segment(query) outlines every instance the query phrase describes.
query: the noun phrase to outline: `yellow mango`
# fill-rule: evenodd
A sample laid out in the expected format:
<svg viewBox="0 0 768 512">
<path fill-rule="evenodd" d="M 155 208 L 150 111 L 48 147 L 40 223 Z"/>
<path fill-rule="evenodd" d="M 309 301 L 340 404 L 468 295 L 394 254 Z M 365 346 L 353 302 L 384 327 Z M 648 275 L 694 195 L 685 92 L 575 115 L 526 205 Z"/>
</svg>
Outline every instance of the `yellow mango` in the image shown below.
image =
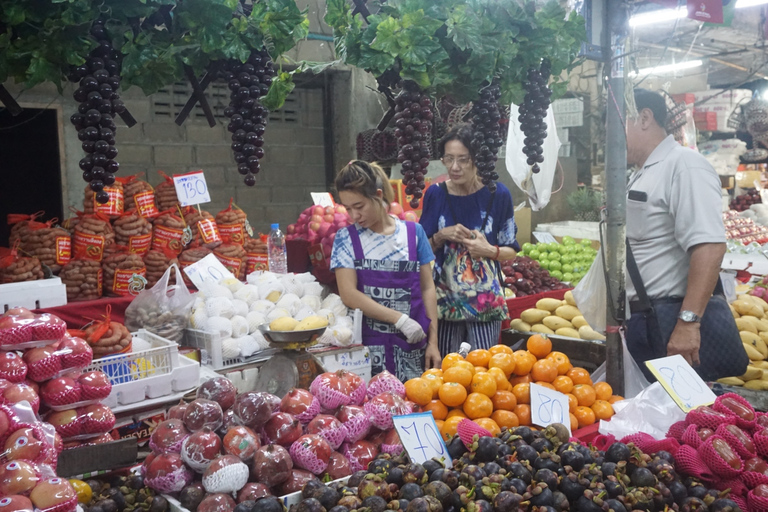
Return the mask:
<svg viewBox="0 0 768 512">
<path fill-rule="evenodd" d="M 745 381 L 757 379 L 761 379 L 763 375 L 763 370 L 755 366 L 748 365 L 747 370 L 744 374 L 740 376 L 740 380 L 741 379 Z"/>
<path fill-rule="evenodd" d="M 741 316 L 748 315 L 760 318 L 764 317 L 764 311 L 762 307 L 751 301 L 747 299 L 740 299 L 733 302 L 732 305 Z"/>
<path fill-rule="evenodd" d="M 578 331 L 581 338 L 587 340 L 600 340 L 605 341 L 605 336 L 595 331 L 590 327 L 590 326 L 586 325 L 579 328 Z"/>
<path fill-rule="evenodd" d="M 580 328 L 583 326 L 587 326 L 589 325 L 587 321 L 585 320 L 583 316 L 580 315 L 575 317 L 571 320 L 571 322 L 576 329 Z"/>
<path fill-rule="evenodd" d="M 760 361 L 764 360 L 764 356 L 753 346 L 747 343 L 742 343 L 748 356 L 751 361 Z"/>
<path fill-rule="evenodd" d="M 555 334 L 559 336 L 574 338 L 580 338 L 579 332 L 575 329 L 566 327 L 561 327 L 563 328 L 556 329 Z"/>
<path fill-rule="evenodd" d="M 747 331 L 756 334 L 759 332 L 756 321 L 756 318 L 749 315 L 742 315 L 741 317 L 735 320 L 737 327 L 740 331 Z"/>
<path fill-rule="evenodd" d="M 734 305 L 729 304 L 729 307 L 731 311 L 734 318 L 739 318 L 740 316 L 739 314 L 733 306 Z"/>
<path fill-rule="evenodd" d="M 725 377 L 727 378 L 722 378 L 717 380 L 717 382 L 725 385 L 738 386 L 743 386 L 745 383 L 745 381 L 737 377 Z"/>
<path fill-rule="evenodd" d="M 573 328 L 572 324 L 568 321 L 558 316 L 546 316 L 542 321 L 543 324 L 554 331 L 561 328 Z"/>
<path fill-rule="evenodd" d="M 533 325 L 540 323 L 545 318 L 550 315 L 548 311 L 539 309 L 532 308 L 523 311 L 519 317 L 526 323 Z"/>
<path fill-rule="evenodd" d="M 743 387 L 748 389 L 757 390 L 768 390 L 768 381 L 762 380 L 753 380 L 744 383 Z"/>
<path fill-rule="evenodd" d="M 768 358 L 768 346 L 766 343 L 760 336 L 748 331 L 740 331 L 740 336 L 743 344 L 749 344 L 762 354 L 762 359 Z"/>
<path fill-rule="evenodd" d="M 564 299 L 568 305 L 575 306 L 577 306 L 576 302 L 571 290 L 567 290 L 564 295 Z"/>
<path fill-rule="evenodd" d="M 293 331 L 299 323 L 298 321 L 290 317 L 282 317 L 272 321 L 269 325 L 270 330 L 275 331 Z"/>
<path fill-rule="evenodd" d="M 531 324 L 526 323 L 521 319 L 515 319 L 510 321 L 510 328 L 522 332 L 530 332 Z"/>
<path fill-rule="evenodd" d="M 314 315 L 312 315 L 300 321 L 295 327 L 294 330 L 299 331 L 303 331 L 323 328 L 329 325 L 328 319 Z"/>
<path fill-rule="evenodd" d="M 553 330 L 542 324 L 536 324 L 531 327 L 531 332 L 545 334 L 553 335 L 555 334 Z"/>
<path fill-rule="evenodd" d="M 581 312 L 576 307 L 569 305 L 559 306 L 555 311 L 555 314 L 560 317 L 566 320 L 570 321 L 577 316 L 581 316 Z"/>
<path fill-rule="evenodd" d="M 559 306 L 563 305 L 563 301 L 557 299 L 549 298 L 545 298 L 539 300 L 536 304 L 536 308 L 542 310 L 548 311 L 551 313 L 555 311 Z"/>
</svg>

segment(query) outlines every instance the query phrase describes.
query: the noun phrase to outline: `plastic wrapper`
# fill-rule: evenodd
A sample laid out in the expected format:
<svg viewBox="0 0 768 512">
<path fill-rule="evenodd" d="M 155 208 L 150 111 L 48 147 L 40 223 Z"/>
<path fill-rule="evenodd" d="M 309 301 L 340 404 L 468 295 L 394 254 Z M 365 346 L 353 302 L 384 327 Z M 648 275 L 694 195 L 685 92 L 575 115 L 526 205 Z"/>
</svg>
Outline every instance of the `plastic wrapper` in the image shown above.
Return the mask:
<svg viewBox="0 0 768 512">
<path fill-rule="evenodd" d="M 147 288 L 154 287 L 163 277 L 169 268 L 178 263 L 177 255 L 171 249 L 158 250 L 150 249 L 143 258 L 146 266 L 147 272 L 146 276 L 147 282 Z M 170 284 L 176 284 L 176 275 L 171 275 L 169 279 Z"/>
<path fill-rule="evenodd" d="M 12 249 L 7 249 L 3 248 L 0 254 L 0 283 L 4 284 L 38 280 L 44 278 L 44 276 L 39 258 L 26 256 L 21 254 L 18 249 L 18 245 L 14 245 Z"/>
<path fill-rule="evenodd" d="M 72 247 L 73 255 L 81 259 L 85 259 L 100 262 L 102 259 L 105 248 L 115 242 L 115 235 L 110 223 L 109 217 L 101 213 L 95 213 L 91 215 L 82 215 L 72 237 Z"/>
<path fill-rule="evenodd" d="M 263 444 L 278 444 L 284 446 L 289 446 L 295 441 L 304 433 L 301 422 L 289 413 L 281 412 L 276 412 L 268 421 L 262 429 L 261 434 Z"/>
<path fill-rule="evenodd" d="M 12 383 L 23 382 L 26 377 L 28 369 L 26 364 L 20 356 L 13 352 L 0 352 L 0 378 L 8 381 Z"/>
<path fill-rule="evenodd" d="M 367 386 L 367 395 L 369 399 L 383 392 L 391 392 L 396 394 L 401 397 L 405 397 L 405 389 L 404 385 L 396 376 L 385 370 L 371 378 Z"/>
<path fill-rule="evenodd" d="M 124 211 L 129 212 L 135 211 L 144 218 L 150 219 L 156 217 L 159 213 L 155 201 L 155 194 L 151 185 L 145 180 L 139 179 L 139 175 L 124 177 L 120 177 L 116 180 L 123 184 L 124 198 L 125 202 Z"/>
<path fill-rule="evenodd" d="M 153 455 L 151 460 L 147 463 L 143 469 L 144 481 L 145 485 L 161 493 L 172 493 L 179 492 L 194 479 L 194 472 L 186 467 L 180 455 L 176 453 L 163 453 L 165 454 Z"/>
<path fill-rule="evenodd" d="M 143 257 L 149 250 L 151 246 L 153 225 L 144 217 L 135 210 L 127 212 L 122 215 L 114 222 L 115 240 L 116 244 L 127 247 L 130 253 Z"/>
<path fill-rule="evenodd" d="M 0 381 L 0 403 L 10 406 L 14 406 L 22 403 L 26 401 L 34 412 L 35 415 L 39 411 L 40 401 L 37 391 L 29 384 L 25 382 L 15 383 L 4 382 Z"/>
<path fill-rule="evenodd" d="M 342 422 L 334 416 L 321 414 L 315 417 L 306 427 L 306 433 L 318 435 L 324 438 L 333 450 L 337 450 L 347 438 L 347 432 L 346 428 Z"/>
<path fill-rule="evenodd" d="M 374 397 L 364 405 L 364 409 L 369 415 L 373 426 L 383 430 L 394 428 L 392 417 L 407 414 L 411 412 L 409 407 L 401 397 L 391 392 L 384 392 Z"/>
<path fill-rule="evenodd" d="M 176 342 L 181 341 L 187 324 L 194 298 L 183 282 L 179 268 L 175 264 L 166 270 L 162 277 L 152 288 L 143 290 L 131 303 L 126 310 L 126 325 L 130 331 L 134 332 L 142 328 L 157 335 Z M 175 274 L 175 284 L 170 284 L 171 274 Z"/>
<path fill-rule="evenodd" d="M 342 421 L 347 434 L 346 441 L 351 442 L 356 442 L 366 437 L 370 431 L 372 425 L 369 417 L 362 406 L 352 405 L 341 406 L 336 416 Z"/>
<path fill-rule="evenodd" d="M 292 388 L 282 399 L 279 406 L 280 411 L 290 413 L 300 421 L 305 424 L 309 423 L 312 419 L 320 413 L 321 406 L 319 400 L 307 390 L 300 388 Z"/>
<path fill-rule="evenodd" d="M 108 296 L 136 296 L 146 287 L 146 266 L 141 256 L 130 252 L 127 246 L 113 244 L 106 249 L 102 262 L 103 280 L 103 295 Z"/>
<path fill-rule="evenodd" d="M 159 216 L 154 220 L 154 226 L 151 246 L 152 250 L 162 251 L 167 249 L 177 255 L 181 253 L 184 247 L 190 242 L 191 236 L 191 231 L 187 229 L 187 226 L 183 218 L 177 215 L 178 211 L 175 207 L 161 212 Z"/>
<path fill-rule="evenodd" d="M 345 456 L 349 460 L 350 466 L 353 472 L 364 470 L 368 468 L 369 463 L 375 459 L 378 455 L 379 451 L 373 443 L 365 440 L 360 440 L 353 443 L 346 443 L 342 445 L 341 450 Z"/>
<path fill-rule="evenodd" d="M 263 446 L 257 450 L 253 458 L 252 467 L 252 475 L 255 480 L 271 488 L 283 483 L 290 478 L 293 467 L 293 461 L 288 450 L 280 445 L 270 444 L 272 445 Z"/>
<path fill-rule="evenodd" d="M 631 400 L 619 402 L 613 405 L 616 412 L 609 422 L 601 420 L 599 430 L 600 434 L 610 434 L 619 439 L 638 432 L 645 432 L 657 439 L 661 439 L 665 437 L 672 424 L 685 419 L 685 415 L 658 382 L 651 385 Z"/>
<path fill-rule="evenodd" d="M 95 404 L 78 408 L 66 409 L 59 411 L 52 411 L 45 416 L 45 421 L 51 424 L 64 440 L 80 440 L 98 436 L 113 429 L 116 419 L 110 408 L 101 404 Z"/>
<path fill-rule="evenodd" d="M 37 465 L 28 461 L 20 460 L 14 460 L 0 465 L 0 495 L 21 495 L 28 496 L 43 478 L 41 470 Z"/>
<path fill-rule="evenodd" d="M 44 223 L 32 221 L 28 224 L 29 231 L 27 236 L 21 239 L 21 250 L 28 255 L 36 258 L 44 265 L 48 266 L 54 274 L 58 273 L 64 265 L 70 261 L 72 253 L 70 232 L 60 227 L 54 226 L 56 218 Z"/>
<path fill-rule="evenodd" d="M 227 429 L 222 441 L 224 451 L 228 454 L 235 455 L 243 461 L 248 462 L 252 460 L 257 450 L 261 447 L 261 443 L 257 434 L 247 427 L 241 426 L 234 426 Z"/>
<path fill-rule="evenodd" d="M 105 315 L 101 319 L 90 324 L 84 331 L 85 339 L 91 346 L 95 357 L 102 357 L 128 351 L 131 347 L 132 337 L 125 325 L 111 320 L 111 306 L 108 304 Z"/>
<path fill-rule="evenodd" d="M 180 203 L 176 193 L 175 186 L 173 179 L 162 171 L 158 171 L 158 174 L 164 179 L 161 183 L 155 187 L 155 202 L 159 211 L 164 211 L 172 208 L 176 208 Z"/>
<path fill-rule="evenodd" d="M 181 419 L 172 418 L 164 421 L 159 424 L 152 433 L 149 440 L 149 447 L 155 453 L 180 453 L 184 441 L 190 434 Z"/>
<path fill-rule="evenodd" d="M 187 206 L 182 211 L 186 224 L 192 229 L 193 237 L 193 242 L 209 249 L 213 249 L 221 245 L 222 241 L 216 221 L 214 216 L 207 211 L 196 208 L 192 206 Z"/>
<path fill-rule="evenodd" d="M 108 397 L 111 392 L 112 386 L 108 376 L 100 371 L 93 371 L 82 374 L 72 373 L 48 381 L 42 384 L 39 393 L 42 403 L 54 410 L 58 410 L 95 404 Z"/>
<path fill-rule="evenodd" d="M 197 512 L 231 512 L 235 509 L 237 505 L 231 495 L 222 493 L 207 494 L 197 508 Z"/>
<path fill-rule="evenodd" d="M 214 460 L 208 467 L 203 475 L 202 482 L 206 491 L 210 493 L 224 493 L 231 494 L 237 492 L 247 483 L 250 472 L 248 466 L 237 457 L 233 455 L 223 455 Z"/>
<path fill-rule="evenodd" d="M 29 223 L 36 221 L 45 215 L 45 211 L 39 211 L 31 215 L 23 214 L 14 214 L 12 213 L 7 215 L 7 224 L 11 227 L 9 239 L 9 245 L 12 246 L 18 242 L 23 242 L 23 240 L 29 233 Z"/>
<path fill-rule="evenodd" d="M 333 410 L 343 405 L 349 405 L 351 401 L 350 391 L 348 383 L 340 377 L 337 373 L 331 372 L 327 372 L 316 376 L 310 386 L 310 392 L 319 400 L 321 407 L 327 410 Z"/>
<path fill-rule="evenodd" d="M 78 499 L 77 493 L 70 482 L 63 478 L 53 477 L 44 479 L 30 492 L 30 498 L 37 511 L 42 512 L 73 512 L 77 509 Z"/>
<path fill-rule="evenodd" d="M 247 226 L 247 216 L 244 211 L 235 205 L 231 199 L 228 207 L 216 214 L 215 219 L 220 234 L 223 239 L 229 238 L 231 242 L 242 246 L 246 239 L 248 227 Z"/>
<path fill-rule="evenodd" d="M 205 428 L 215 431 L 223 424 L 223 412 L 221 406 L 216 402 L 206 399 L 198 398 L 187 405 L 184 415 L 184 424 L 188 431 L 192 432 L 196 432 Z"/>
<path fill-rule="evenodd" d="M 90 186 L 90 184 L 86 185 L 84 192 L 84 196 L 83 207 L 86 214 L 99 213 L 106 216 L 111 219 L 119 217 L 124 212 L 124 188 L 121 182 L 116 180 L 112 185 L 105 186 L 103 190 L 109 195 L 109 200 L 105 203 L 100 203 L 95 200 L 96 192 Z"/>
<path fill-rule="evenodd" d="M 308 482 L 318 479 L 312 472 L 300 469 L 293 469 L 290 474 L 288 479 L 277 487 L 277 491 L 279 495 L 285 495 L 300 492 Z"/>
<path fill-rule="evenodd" d="M 36 464 L 45 464 L 49 465 L 56 462 L 58 454 L 45 431 L 41 422 L 34 422 L 32 423 L 16 425 L 16 429 L 9 433 L 3 444 L 3 460 L 24 460 Z"/>
<path fill-rule="evenodd" d="M 66 287 L 67 299 L 68 302 L 92 300 L 98 299 L 102 296 L 103 276 L 100 261 L 96 261 L 82 257 L 82 253 L 73 253 L 73 258 L 66 264 L 61 269 L 59 276 Z"/>
<path fill-rule="evenodd" d="M 278 412 L 281 401 L 280 399 L 268 393 L 262 392 L 246 392 L 238 395 L 233 406 L 234 418 L 237 424 L 243 425 L 250 428 L 255 431 L 259 431 L 266 423 L 274 412 Z"/>
<path fill-rule="evenodd" d="M 244 282 L 246 274 L 246 260 L 247 254 L 241 243 L 234 242 L 229 236 L 222 235 L 223 243 L 213 250 L 213 254 L 222 264 L 228 270 L 238 279 Z"/>
<path fill-rule="evenodd" d="M 214 431 L 209 428 L 204 428 L 188 436 L 183 442 L 180 453 L 184 462 L 195 471 L 202 474 L 208 467 L 222 452 L 222 440 Z"/>
<path fill-rule="evenodd" d="M 333 452 L 330 457 L 328 465 L 325 474 L 329 477 L 331 481 L 346 477 L 352 474 L 351 466 L 348 459 L 341 452 Z"/>
<path fill-rule="evenodd" d="M 60 340 L 66 335 L 67 328 L 66 323 L 54 315 L 48 314 L 35 315 L 25 308 L 12 308 L 0 316 L 0 350 L 20 350 L 26 348 L 44 346 Z"/>
</svg>

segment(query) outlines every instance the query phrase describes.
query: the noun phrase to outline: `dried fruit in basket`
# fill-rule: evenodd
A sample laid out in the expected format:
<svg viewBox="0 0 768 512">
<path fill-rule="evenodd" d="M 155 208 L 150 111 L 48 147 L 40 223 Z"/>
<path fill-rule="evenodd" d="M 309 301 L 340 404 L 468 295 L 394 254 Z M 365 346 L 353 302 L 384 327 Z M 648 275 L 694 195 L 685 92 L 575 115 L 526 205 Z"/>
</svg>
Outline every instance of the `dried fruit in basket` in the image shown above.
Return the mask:
<svg viewBox="0 0 768 512">
<path fill-rule="evenodd" d="M 192 206 L 188 206 L 183 209 L 184 221 L 192 229 L 193 243 L 212 249 L 217 247 L 223 242 L 214 216 L 208 212 Z"/>
<path fill-rule="evenodd" d="M 120 245 L 127 246 L 130 252 L 143 257 L 149 251 L 152 240 L 152 225 L 148 220 L 141 216 L 135 211 L 126 212 L 114 221 L 115 242 Z"/>
<path fill-rule="evenodd" d="M 106 247 L 115 242 L 115 235 L 110 223 L 109 217 L 101 213 L 95 213 L 90 215 L 86 214 L 80 217 L 80 221 L 74 230 L 72 242 L 73 255 L 81 259 L 88 259 L 96 261 L 101 261 Z"/>
<path fill-rule="evenodd" d="M 9 245 L 12 246 L 18 241 L 23 243 L 23 239 L 29 234 L 29 222 L 36 221 L 44 215 L 42 210 L 30 215 L 24 214 L 7 214 L 7 224 L 11 227 L 9 239 Z"/>
<path fill-rule="evenodd" d="M 40 261 L 35 257 L 30 257 L 24 256 L 18 251 L 18 241 L 12 249 L 3 251 L 6 253 L 0 256 L 0 283 L 4 284 L 38 280 L 44 277 Z"/>
<path fill-rule="evenodd" d="M 242 245 L 245 241 L 251 227 L 247 223 L 247 216 L 243 210 L 233 203 L 233 199 L 230 199 L 229 206 L 215 215 L 215 220 L 219 230 L 222 240 L 228 239 L 233 243 Z"/>
<path fill-rule="evenodd" d="M 68 231 L 55 225 L 56 218 L 44 223 L 33 221 L 29 222 L 26 236 L 21 239 L 21 250 L 30 256 L 38 258 L 42 264 L 48 266 L 53 273 L 58 273 L 65 264 L 70 261 L 72 253 L 71 236 Z"/>
<path fill-rule="evenodd" d="M 180 202 L 177 196 L 173 178 L 161 171 L 157 171 L 164 180 L 155 188 L 155 200 L 158 210 L 163 211 L 179 206 Z"/>
<path fill-rule="evenodd" d="M 107 296 L 121 296 L 138 295 L 144 288 L 146 284 L 146 267 L 140 255 L 131 253 L 127 246 L 113 244 L 106 249 L 104 258 L 102 262 L 103 277 L 105 285 L 103 292 Z"/>
<path fill-rule="evenodd" d="M 191 230 L 189 230 L 183 218 L 176 214 L 180 213 L 175 207 L 161 212 L 159 216 L 154 220 L 154 228 L 152 240 L 152 250 L 163 250 L 168 249 L 177 255 L 181 253 L 184 248 L 191 240 Z"/>
<path fill-rule="evenodd" d="M 124 210 L 124 192 L 122 183 L 117 181 L 111 185 L 105 186 L 103 190 L 109 195 L 108 201 L 103 204 L 95 201 L 96 192 L 91 189 L 90 184 L 85 187 L 83 206 L 85 214 L 101 213 L 111 218 L 116 218 L 122 214 Z"/>
<path fill-rule="evenodd" d="M 244 281 L 246 274 L 246 261 L 247 253 L 241 244 L 233 242 L 226 235 L 222 235 L 225 242 L 212 251 L 213 253 L 226 269 L 227 268 L 239 281 Z"/>
<path fill-rule="evenodd" d="M 155 193 L 151 185 L 146 181 L 139 179 L 139 175 L 117 178 L 117 181 L 123 184 L 125 205 L 124 210 L 127 212 L 137 212 L 142 218 L 155 218 L 159 213 L 155 201 Z"/>
<path fill-rule="evenodd" d="M 89 259 L 81 259 L 76 252 L 73 259 L 63 267 L 59 275 L 62 283 L 66 285 L 67 297 L 68 302 L 99 299 L 102 295 L 102 290 L 103 276 L 100 262 Z"/>
</svg>

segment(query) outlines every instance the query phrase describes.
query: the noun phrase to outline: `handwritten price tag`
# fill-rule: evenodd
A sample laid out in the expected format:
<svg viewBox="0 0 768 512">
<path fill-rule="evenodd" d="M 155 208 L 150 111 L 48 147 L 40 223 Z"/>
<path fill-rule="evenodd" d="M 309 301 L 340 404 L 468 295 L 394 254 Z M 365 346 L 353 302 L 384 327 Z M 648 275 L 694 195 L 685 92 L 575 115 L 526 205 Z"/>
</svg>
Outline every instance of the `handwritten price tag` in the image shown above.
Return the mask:
<svg viewBox="0 0 768 512">
<path fill-rule="evenodd" d="M 173 175 L 173 178 L 177 196 L 179 199 L 181 206 L 187 206 L 210 202 L 211 200 L 210 195 L 203 171 L 199 170 L 185 174 L 177 175 Z"/>
<path fill-rule="evenodd" d="M 433 415 L 429 412 L 393 417 L 393 421 L 402 443 L 412 462 L 421 464 L 435 457 L 444 459 L 446 467 L 452 467 L 452 459 L 448 453 L 447 448 L 438 430 Z"/>
<path fill-rule="evenodd" d="M 531 420 L 534 424 L 545 427 L 555 423 L 561 423 L 571 432 L 570 424 L 569 407 L 568 398 L 563 394 L 539 385 L 531 383 L 530 388 L 531 410 Z"/>
<path fill-rule="evenodd" d="M 646 361 L 646 365 L 683 412 L 688 412 L 697 407 L 714 403 L 716 396 L 706 384 L 681 355 L 677 355 Z"/>
<path fill-rule="evenodd" d="M 185 273 L 197 288 L 200 289 L 205 281 L 209 281 L 217 283 L 226 278 L 235 278 L 235 276 L 218 260 L 214 254 L 209 255 L 183 269 Z"/>
<path fill-rule="evenodd" d="M 314 204 L 325 207 L 331 206 L 332 207 L 336 205 L 331 194 L 329 193 L 318 193 L 312 192 L 310 194 L 312 198 Z"/>
</svg>

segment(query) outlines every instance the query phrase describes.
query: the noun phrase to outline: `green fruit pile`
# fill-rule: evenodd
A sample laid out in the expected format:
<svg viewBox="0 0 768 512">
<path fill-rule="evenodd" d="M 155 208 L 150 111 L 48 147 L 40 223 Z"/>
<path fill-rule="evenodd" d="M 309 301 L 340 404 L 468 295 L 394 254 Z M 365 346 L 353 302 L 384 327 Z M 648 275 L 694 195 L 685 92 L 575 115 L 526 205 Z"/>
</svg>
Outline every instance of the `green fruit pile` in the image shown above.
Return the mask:
<svg viewBox="0 0 768 512">
<path fill-rule="evenodd" d="M 561 281 L 576 285 L 588 271 L 597 254 L 597 250 L 592 247 L 592 241 L 588 239 L 582 239 L 577 243 L 571 236 L 564 236 L 561 244 L 555 242 L 534 244 L 528 243 L 523 244 L 521 253 L 539 262 L 540 267 L 549 271 L 550 275 Z"/>
</svg>

